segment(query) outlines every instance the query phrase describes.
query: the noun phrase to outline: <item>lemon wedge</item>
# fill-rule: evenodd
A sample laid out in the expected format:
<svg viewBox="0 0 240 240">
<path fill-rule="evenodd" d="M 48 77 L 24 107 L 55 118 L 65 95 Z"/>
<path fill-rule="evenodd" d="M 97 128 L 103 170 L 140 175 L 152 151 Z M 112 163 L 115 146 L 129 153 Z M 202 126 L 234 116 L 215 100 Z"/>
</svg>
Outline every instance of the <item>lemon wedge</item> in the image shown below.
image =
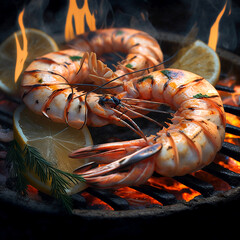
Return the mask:
<svg viewBox="0 0 240 240">
<path fill-rule="evenodd" d="M 16 52 L 16 42 L 14 34 L 11 34 L 0 46 L 0 89 L 5 92 L 9 94 L 16 94 L 19 88 L 19 82 L 20 76 L 16 84 L 14 79 L 16 60 L 17 53 Z M 25 30 L 28 43 L 28 53 L 27 58 L 24 65 L 23 72 L 27 66 L 36 58 L 50 52 L 58 51 L 58 47 L 55 41 L 49 35 L 39 30 L 29 28 Z M 15 33 L 17 37 L 21 46 L 23 46 L 22 32 L 19 31 Z"/>
<path fill-rule="evenodd" d="M 215 51 L 211 49 L 208 45 L 203 42 L 199 40 L 198 40 L 186 47 L 182 48 L 179 52 L 177 56 L 177 60 L 169 67 L 171 68 L 175 68 L 189 71 L 199 75 L 203 77 L 207 80 L 213 85 L 216 85 L 217 81 L 218 81 L 221 69 L 220 62 L 218 55 Z"/>
<path fill-rule="evenodd" d="M 91 136 L 86 126 L 79 130 L 70 127 L 65 124 L 53 122 L 45 117 L 37 115 L 22 105 L 16 109 L 13 119 L 13 124 L 14 138 L 22 149 L 27 145 L 36 148 L 41 155 L 55 167 L 65 172 L 71 173 L 78 167 L 88 162 L 86 160 L 82 160 L 69 158 L 68 154 L 72 151 L 85 146 L 92 145 L 92 141 Z M 51 191 L 51 179 L 47 182 L 43 183 L 38 175 L 33 171 L 28 171 L 25 176 L 30 184 L 39 190 L 49 195 Z M 66 190 L 67 194 L 71 195 L 86 188 L 86 183 L 80 182 L 75 185 L 72 184 L 70 188 Z"/>
</svg>

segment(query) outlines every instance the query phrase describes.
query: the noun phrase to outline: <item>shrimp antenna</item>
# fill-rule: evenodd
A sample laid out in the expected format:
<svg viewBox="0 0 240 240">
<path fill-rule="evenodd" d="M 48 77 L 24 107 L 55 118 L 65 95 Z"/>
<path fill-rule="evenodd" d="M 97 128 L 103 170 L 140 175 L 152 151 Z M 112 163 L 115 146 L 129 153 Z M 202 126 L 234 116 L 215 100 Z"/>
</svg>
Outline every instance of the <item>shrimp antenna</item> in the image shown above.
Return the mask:
<svg viewBox="0 0 240 240">
<path fill-rule="evenodd" d="M 94 92 L 100 89 L 104 89 L 105 86 L 125 76 L 136 73 L 141 72 L 152 69 L 153 68 L 155 68 L 171 60 L 178 54 L 179 50 L 177 51 L 171 56 L 167 59 L 156 65 L 149 67 L 133 71 L 133 72 L 126 73 L 111 80 L 99 86 L 92 90 L 81 95 L 82 96 L 86 95 L 85 96 L 85 100 L 84 101 L 86 105 L 86 100 L 89 93 Z M 86 124 L 87 120 L 86 113 L 85 115 L 85 120 L 83 126 Z M 116 87 L 111 87 L 113 88 L 118 87 L 120 86 L 114 86 Z M 81 69 L 80 67 L 79 71 Z M 106 87 L 105 89 L 107 89 Z"/>
<path fill-rule="evenodd" d="M 155 68 L 171 60 L 176 56 L 179 51 L 179 50 L 176 52 L 171 56 L 167 59 L 156 65 L 149 67 L 133 71 L 134 72 L 130 72 L 117 77 L 99 86 L 92 90 L 81 95 L 79 96 L 84 96 L 85 94 L 84 104 L 86 104 L 88 95 L 89 94 L 92 92 L 94 92 L 100 89 L 106 89 L 108 88 L 103 88 L 107 85 L 117 80 L 118 79 L 128 75 L 136 73 L 141 72 Z M 87 113 L 85 113 L 84 125 L 83 123 L 82 127 L 86 124 L 87 120 Z M 78 72 L 81 70 L 82 64 L 81 65 Z M 115 88 L 120 86 L 113 86 L 115 87 L 111 87 L 111 88 Z M 85 58 L 85 56 L 82 61 L 82 63 L 84 62 Z"/>
<path fill-rule="evenodd" d="M 136 73 L 141 72 L 155 68 L 171 60 L 178 54 L 179 50 L 177 51 L 171 56 L 167 59 L 156 65 L 149 67 L 133 71 L 134 72 L 129 72 L 115 78 L 101 85 L 87 93 L 87 94 L 91 92 L 94 92 L 102 88 L 118 79 L 119 79 L 128 75 Z M 90 77 L 93 74 L 89 74 Z M 114 86 L 116 87 L 112 87 L 115 88 L 119 86 Z"/>
</svg>

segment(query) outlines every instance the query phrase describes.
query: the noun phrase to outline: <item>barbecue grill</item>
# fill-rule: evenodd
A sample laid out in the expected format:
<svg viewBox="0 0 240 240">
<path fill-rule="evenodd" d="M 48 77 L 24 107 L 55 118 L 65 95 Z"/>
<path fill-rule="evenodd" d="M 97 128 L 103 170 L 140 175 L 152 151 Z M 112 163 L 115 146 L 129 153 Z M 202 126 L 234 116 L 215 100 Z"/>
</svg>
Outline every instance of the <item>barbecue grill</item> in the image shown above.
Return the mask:
<svg viewBox="0 0 240 240">
<path fill-rule="evenodd" d="M 1 174 L 0 209 L 0 216 L 5 224 L 10 223 L 13 217 L 17 222 L 22 218 L 27 219 L 30 217 L 29 221 L 24 222 L 25 230 L 33 231 L 37 230 L 35 225 L 44 224 L 42 225 L 50 226 L 54 220 L 65 224 L 69 227 L 70 222 L 75 226 L 79 224 L 78 228 L 84 233 L 90 231 L 94 226 L 96 227 L 104 225 L 101 232 L 107 234 L 105 237 L 111 236 L 111 232 L 123 232 L 127 229 L 132 229 L 134 235 L 135 228 L 138 230 L 137 234 L 141 235 L 147 229 L 157 232 L 158 224 L 165 226 L 174 219 L 174 223 L 182 225 L 182 218 L 195 229 L 204 227 L 199 225 L 201 221 L 215 226 L 215 221 L 219 222 L 217 216 L 235 216 L 234 211 L 239 210 L 238 201 L 240 201 L 240 174 L 223 167 L 214 162 L 202 169 L 202 171 L 218 178 L 228 186 L 225 190 L 216 190 L 216 187 L 207 180 L 201 179 L 192 175 L 188 175 L 172 178 L 187 187 L 181 191 L 196 191 L 200 194 L 190 201 L 180 200 L 174 194 L 148 184 L 131 187 L 127 189 L 149 196 L 155 200 L 149 203 L 145 202 L 131 205 L 132 202 L 123 197 L 119 196 L 119 193 L 112 190 L 102 190 L 89 187 L 84 192 L 73 195 L 73 213 L 71 216 L 66 214 L 58 203 L 50 197 L 43 194 L 32 191 L 29 198 L 18 196 L 15 191 L 11 188 L 11 181 L 4 182 L 6 179 Z M 240 58 L 234 54 L 218 49 L 222 64 L 222 69 L 227 69 L 227 66 L 231 66 L 237 71 L 240 66 Z M 225 141 L 217 157 L 228 156 L 240 161 L 240 146 Z M 178 35 L 174 35 L 161 33 L 159 40 L 163 47 L 169 45 L 173 49 L 177 49 L 182 37 Z M 0 123 L 8 127 L 12 126 L 12 114 L 6 111 L 1 111 Z M 229 105 L 224 105 L 225 111 L 240 117 L 240 108 Z M 227 123 L 226 132 L 240 136 L 240 128 Z M 100 131 L 106 132 L 110 126 L 106 126 L 104 130 L 99 129 L 92 132 L 93 138 L 97 141 L 104 141 L 96 139 Z M 232 88 L 217 85 L 216 88 L 222 91 L 233 92 Z M 198 216 L 198 223 L 196 226 L 191 221 L 193 216 Z M 111 137 L 114 131 L 119 131 L 119 127 L 111 126 Z M 2 143 L 0 146 L 3 150 L 7 148 L 6 144 Z M 8 97 L 8 101 L 16 102 L 18 100 Z M 164 178 L 155 173 L 154 178 Z M 239 72 L 234 72 L 238 78 L 240 76 Z M 224 221 L 224 225 L 229 225 L 229 222 Z M 35 195 L 40 195 L 36 201 Z M 98 200 L 96 204 L 91 201 Z M 121 127 L 121 132 L 125 134 Z M 23 225 L 19 221 L 17 224 Z M 233 206 L 236 207 L 233 211 Z"/>
<path fill-rule="evenodd" d="M 224 237 L 223 228 L 228 230 L 227 237 L 236 236 L 234 229 L 237 225 L 240 209 L 240 174 L 221 166 L 215 161 L 201 170 L 204 176 L 211 176 L 217 179 L 218 185 L 200 176 L 192 174 L 172 178 L 173 181 L 186 186 L 181 189 L 182 193 L 188 193 L 197 192 L 196 196 L 187 201 L 180 197 L 173 191 L 167 191 L 149 183 L 140 186 L 128 187 L 128 191 L 135 192 L 141 199 L 131 199 L 124 197 L 120 191 L 97 189 L 90 187 L 80 193 L 73 195 L 73 214 L 69 215 L 62 208 L 57 201 L 47 196 L 30 188 L 30 198 L 18 196 L 11 183 L 11 179 L 7 180 L 4 172 L 0 172 L 0 212 L 1 226 L 0 237 L 19 237 L 28 236 L 47 237 L 50 227 L 56 238 L 78 234 L 89 238 L 94 237 L 101 239 L 108 239 L 116 237 L 140 237 L 144 234 L 157 234 L 162 236 L 173 236 L 177 233 L 186 238 L 193 238 L 193 231 L 198 237 L 202 237 L 219 238 Z M 222 67 L 222 75 L 230 73 L 236 77 L 238 84 L 240 84 L 240 57 L 228 51 L 218 49 Z M 166 58 L 176 52 L 183 40 L 182 36 L 170 33 L 160 32 L 158 38 Z M 224 142 L 217 158 L 225 158 L 230 157 L 240 162 L 240 146 L 228 142 Z M 0 125 L 12 128 L 12 113 L 0 108 Z M 233 106 L 224 104 L 225 111 L 240 117 L 240 107 Z M 234 134 L 240 137 L 240 127 L 228 124 L 225 132 Z M 108 131 L 109 125 L 103 128 L 92 131 L 94 141 L 105 142 L 102 138 L 98 140 L 100 131 Z M 124 137 L 128 130 L 119 132 L 119 127 L 111 127 L 111 137 L 115 133 Z M 217 90 L 233 93 L 234 89 L 217 84 Z M 14 104 L 19 104 L 18 100 L 2 94 L 1 98 Z M 0 142 L 0 149 L 7 150 L 7 144 Z M 162 176 L 155 174 L 153 178 L 163 179 Z M 174 232 L 169 232 L 172 227 Z M 0 161 L 2 167 L 4 162 Z M 223 188 L 218 186 L 223 184 Z M 149 130 L 147 126 L 145 131 Z"/>
</svg>

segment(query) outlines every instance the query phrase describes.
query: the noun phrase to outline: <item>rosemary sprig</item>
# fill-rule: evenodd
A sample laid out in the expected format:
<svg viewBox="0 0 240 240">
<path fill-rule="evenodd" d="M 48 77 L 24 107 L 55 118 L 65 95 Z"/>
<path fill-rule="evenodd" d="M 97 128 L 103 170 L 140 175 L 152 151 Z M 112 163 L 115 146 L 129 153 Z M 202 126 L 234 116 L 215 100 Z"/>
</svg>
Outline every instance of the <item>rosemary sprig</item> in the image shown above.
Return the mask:
<svg viewBox="0 0 240 240">
<path fill-rule="evenodd" d="M 31 146 L 26 145 L 23 151 L 15 139 L 11 144 L 7 156 L 7 165 L 9 170 L 12 177 L 16 178 L 16 188 L 18 192 L 23 195 L 27 195 L 27 185 L 29 184 L 25 176 L 28 171 L 33 171 L 40 179 L 44 183 L 51 179 L 51 195 L 60 201 L 68 212 L 71 212 L 72 206 L 71 197 L 67 194 L 66 190 L 71 187 L 71 183 L 76 184 L 85 180 L 79 175 L 74 174 L 66 172 L 56 168 L 49 162 L 44 159 L 37 149 Z"/>
</svg>

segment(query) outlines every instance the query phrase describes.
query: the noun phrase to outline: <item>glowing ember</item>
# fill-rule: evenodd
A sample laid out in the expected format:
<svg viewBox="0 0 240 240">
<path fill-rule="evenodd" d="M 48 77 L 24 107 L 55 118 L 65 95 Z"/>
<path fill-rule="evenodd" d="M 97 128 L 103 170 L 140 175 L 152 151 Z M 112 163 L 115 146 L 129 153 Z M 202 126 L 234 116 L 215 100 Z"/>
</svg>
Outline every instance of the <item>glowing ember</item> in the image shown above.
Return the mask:
<svg viewBox="0 0 240 240">
<path fill-rule="evenodd" d="M 227 183 L 221 179 L 217 177 L 213 176 L 213 175 L 201 170 L 198 171 L 191 174 L 192 175 L 197 178 L 201 180 L 209 183 L 213 186 L 216 191 L 226 191 L 231 189 L 231 186 Z"/>
<path fill-rule="evenodd" d="M 228 157 L 223 159 L 219 161 L 218 160 L 218 164 L 236 173 L 239 173 L 240 175 L 240 162 L 237 161 L 230 157 Z"/>
<path fill-rule="evenodd" d="M 219 155 L 215 160 L 215 162 L 224 167 L 234 172 L 239 173 L 240 173 L 240 162 L 239 162 L 234 159 L 230 157 L 224 157 L 226 156 Z M 235 85 L 233 89 L 234 89 L 235 92 L 231 94 L 226 94 L 222 92 L 220 92 L 224 105 L 225 104 L 231 105 L 239 107 L 240 105 L 240 87 L 239 85 Z M 235 126 L 240 126 L 240 117 L 229 113 L 226 113 L 226 117 L 227 123 L 228 123 Z M 236 135 L 228 133 L 226 133 L 225 136 L 225 141 L 236 145 L 240 145 L 240 137 Z M 220 81 L 220 84 L 232 87 L 236 82 L 236 79 L 232 78 L 227 78 Z"/>
<path fill-rule="evenodd" d="M 156 177 L 152 176 L 148 181 L 149 184 L 162 190 L 166 191 L 175 195 L 178 200 L 182 200 L 183 199 L 188 202 L 189 201 L 196 197 L 196 196 L 201 195 L 200 193 L 184 185 L 172 178 L 168 177 Z"/>
<path fill-rule="evenodd" d="M 18 22 L 22 33 L 23 41 L 23 48 L 21 48 L 19 41 L 19 40 L 16 33 L 14 33 L 15 38 L 16 42 L 16 46 L 17 54 L 15 72 L 15 83 L 16 83 L 23 69 L 24 64 L 28 55 L 28 43 L 27 39 L 23 22 L 24 8 L 20 14 L 19 13 Z"/>
<path fill-rule="evenodd" d="M 121 188 L 114 191 L 114 195 L 115 194 L 127 200 L 130 205 L 130 207 L 134 208 L 145 207 L 149 207 L 155 205 L 163 205 L 160 202 L 149 196 L 134 189 L 127 187 L 123 187 L 125 188 Z"/>
<path fill-rule="evenodd" d="M 80 194 L 87 200 L 88 207 L 87 205 L 87 207 L 91 209 L 99 209 L 110 210 L 114 210 L 111 206 L 106 203 L 98 198 L 86 192 L 84 192 Z"/>
<path fill-rule="evenodd" d="M 94 14 L 91 14 L 87 0 L 84 0 L 84 2 L 83 6 L 80 10 L 77 5 L 76 0 L 69 0 L 69 6 L 65 27 L 65 40 L 68 41 L 74 38 L 76 35 L 81 34 L 85 32 L 85 19 L 88 26 L 91 31 L 92 31 L 96 30 L 96 26 Z M 74 25 L 75 27 L 75 32 L 74 29 Z"/>
<path fill-rule="evenodd" d="M 210 46 L 215 52 L 216 50 L 216 49 L 218 38 L 219 23 L 225 11 L 227 4 L 227 0 L 223 8 L 216 19 L 216 20 L 212 26 L 210 30 L 210 34 L 208 44 L 209 48 Z"/>
</svg>

